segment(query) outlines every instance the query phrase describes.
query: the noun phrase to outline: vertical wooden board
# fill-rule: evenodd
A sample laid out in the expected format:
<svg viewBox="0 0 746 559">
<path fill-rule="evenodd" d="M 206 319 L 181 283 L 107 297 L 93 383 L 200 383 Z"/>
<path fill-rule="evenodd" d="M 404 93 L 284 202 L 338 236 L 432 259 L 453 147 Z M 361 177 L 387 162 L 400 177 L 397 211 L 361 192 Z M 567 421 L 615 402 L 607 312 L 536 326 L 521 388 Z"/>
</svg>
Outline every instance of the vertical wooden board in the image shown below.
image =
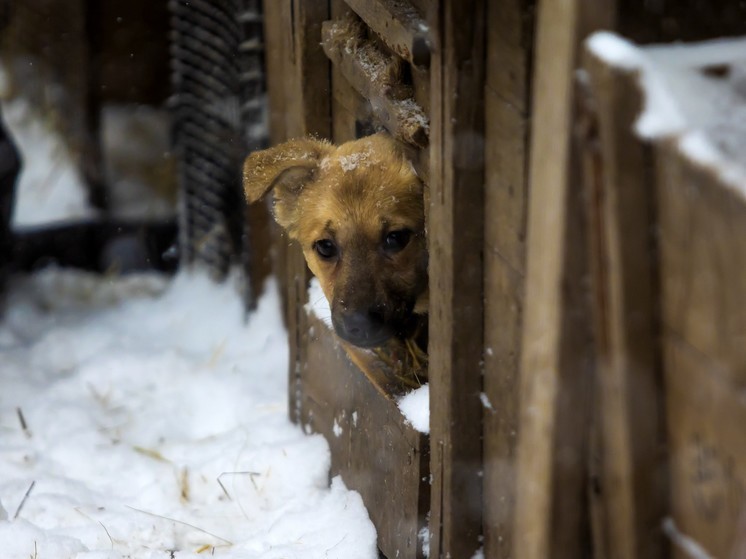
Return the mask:
<svg viewBox="0 0 746 559">
<path fill-rule="evenodd" d="M 308 135 L 329 136 L 331 127 L 329 64 L 320 46 L 320 24 L 329 17 L 329 5 L 327 1 L 309 0 L 283 0 L 276 2 L 265 2 L 265 8 L 269 8 L 270 22 L 278 28 L 269 29 L 268 39 L 280 50 L 278 71 L 282 72 L 282 80 L 272 78 L 268 84 L 278 96 L 277 108 L 281 107 L 282 116 L 275 114 L 271 123 L 277 127 L 277 134 L 286 139 Z M 296 243 L 288 244 L 284 235 L 277 241 L 284 244 L 285 260 L 286 320 L 289 336 L 290 355 L 289 370 L 289 409 L 291 420 L 298 421 L 301 403 L 299 396 L 303 388 L 300 379 L 300 368 L 303 361 L 304 339 L 306 330 L 304 305 L 307 297 L 307 283 L 309 274 L 302 252 Z"/>
<path fill-rule="evenodd" d="M 293 55 L 294 75 L 292 86 L 286 91 L 290 96 L 288 103 L 288 136 L 293 137 L 304 135 L 317 135 L 323 137 L 329 137 L 331 127 L 330 116 L 330 89 L 329 62 L 320 45 L 322 22 L 329 18 L 330 8 L 327 0 L 288 0 L 292 2 L 291 17 L 291 26 L 293 41 Z"/>
<path fill-rule="evenodd" d="M 484 393 L 490 404 L 484 412 L 484 514 L 483 527 L 485 556 L 492 558 L 513 557 L 513 527 L 515 508 L 516 454 L 519 424 L 521 332 L 525 273 L 525 243 L 528 184 L 527 177 L 529 129 L 528 117 L 533 27 L 533 1 L 493 1 L 487 3 L 487 70 L 485 93 L 485 159 L 484 338 Z"/>
<path fill-rule="evenodd" d="M 330 446 L 332 461 L 332 475 L 341 475 L 347 487 L 359 491 L 378 534 L 378 544 L 385 557 L 407 559 L 423 558 L 422 541 L 418 536 L 422 527 L 426 526 L 430 489 L 427 471 L 429 457 L 427 436 L 407 425 L 394 400 L 380 392 L 350 359 L 327 326 L 314 317 L 309 317 L 309 336 L 306 348 L 306 358 L 302 372 L 303 386 L 303 423 L 313 431 L 324 435 Z"/>
<path fill-rule="evenodd" d="M 595 176 L 588 177 L 590 189 L 596 191 L 598 206 L 591 209 L 595 250 L 594 275 L 598 359 L 596 396 L 603 437 L 602 469 L 600 479 L 608 556 L 628 559 L 661 557 L 664 542 L 658 529 L 665 511 L 666 501 L 664 478 L 662 389 L 660 348 L 656 345 L 658 322 L 658 272 L 654 247 L 654 192 L 649 162 L 644 146 L 634 135 L 633 125 L 642 108 L 642 97 L 634 74 L 610 68 L 592 56 L 588 56 L 584 65 L 591 78 L 599 128 L 600 166 Z"/>
<path fill-rule="evenodd" d="M 521 367 L 521 408 L 517 463 L 516 512 L 513 536 L 513 556 L 521 558 L 578 557 L 588 552 L 589 537 L 585 496 L 585 460 L 591 415 L 588 390 L 592 380 L 592 352 L 588 327 L 590 320 L 589 299 L 584 287 L 587 265 L 583 207 L 580 196 L 579 161 L 571 139 L 575 114 L 574 80 L 580 41 L 590 32 L 608 24 L 594 3 L 584 0 L 569 2 L 543 2 L 539 4 L 535 61 L 534 65 L 528 222 L 528 243 Z"/>
<path fill-rule="evenodd" d="M 469 558 L 480 546 L 482 496 L 481 477 L 481 363 L 483 352 L 482 260 L 483 238 L 483 160 L 484 23 L 484 6 L 481 0 L 445 1 L 430 4 L 426 16 L 427 23 L 437 35 L 431 66 L 430 187 L 429 242 L 430 257 L 429 374 L 430 381 L 432 502 L 430 521 L 430 557 Z"/>
<path fill-rule="evenodd" d="M 658 148 L 656 162 L 660 215 L 660 236 L 662 265 L 663 319 L 667 327 L 681 335 L 687 342 L 722 365 L 735 380 L 746 383 L 746 300 L 746 196 L 720 183 L 713 170 L 685 161 L 673 145 Z"/>
<path fill-rule="evenodd" d="M 671 481 L 671 503 L 673 518 L 679 532 L 697 542 L 713 557 L 739 557 L 735 554 L 739 541 L 739 521 L 746 512 L 746 403 L 743 397 L 743 385 L 736 385 L 729 374 L 718 363 L 699 352 L 671 331 L 665 335 L 666 393 Z M 687 559 L 691 556 L 679 548 L 676 557 Z"/>
<path fill-rule="evenodd" d="M 519 370 L 521 341 L 521 324 L 524 276 L 518 273 L 495 253 L 485 249 L 485 327 L 484 392 L 489 404 L 484 411 L 484 520 L 483 524 L 485 556 L 491 558 L 512 558 L 512 533 L 515 503 L 516 459 L 520 394 Z"/>
<path fill-rule="evenodd" d="M 566 3 L 541 3 L 538 18 L 534 82 L 533 123 L 531 145 L 526 300 L 523 329 L 521 372 L 521 417 L 517 464 L 516 513 L 513 537 L 513 555 L 518 558 L 539 559 L 551 556 L 564 556 L 561 550 L 552 550 L 550 534 L 553 486 L 552 458 L 554 446 L 557 395 L 561 381 L 559 367 L 563 262 L 564 248 L 563 244 L 570 144 L 569 140 L 572 100 L 571 76 L 574 66 L 578 1 Z"/>
<path fill-rule="evenodd" d="M 276 144 L 288 139 L 287 135 L 285 113 L 286 109 L 285 90 L 286 77 L 289 71 L 285 68 L 286 62 L 290 57 L 290 46 L 289 35 L 286 30 L 287 17 L 284 12 L 289 2 L 279 2 L 275 0 L 263 0 L 263 6 L 265 51 L 265 61 L 269 115 L 269 130 L 271 143 Z"/>
<path fill-rule="evenodd" d="M 487 213 L 485 223 L 486 249 L 498 253 L 516 272 L 525 273 L 525 263 L 526 214 L 528 193 L 527 173 L 528 151 L 528 133 L 529 125 L 527 116 L 519 112 L 489 87 L 486 90 L 486 112 L 487 116 L 485 137 L 486 163 L 486 181 L 485 204 Z"/>
<path fill-rule="evenodd" d="M 527 113 L 530 107 L 530 98 L 534 27 L 535 0 L 490 0 L 488 4 L 488 19 L 491 23 L 487 27 L 487 85 L 519 113 Z"/>
</svg>

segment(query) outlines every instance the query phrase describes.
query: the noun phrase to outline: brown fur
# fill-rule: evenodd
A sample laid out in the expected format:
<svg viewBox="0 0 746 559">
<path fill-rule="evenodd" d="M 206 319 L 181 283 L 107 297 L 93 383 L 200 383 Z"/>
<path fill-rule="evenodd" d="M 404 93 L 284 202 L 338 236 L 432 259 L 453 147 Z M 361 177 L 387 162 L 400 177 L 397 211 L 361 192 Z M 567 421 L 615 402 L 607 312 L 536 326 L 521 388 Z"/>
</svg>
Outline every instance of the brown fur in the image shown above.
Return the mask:
<svg viewBox="0 0 746 559">
<path fill-rule="evenodd" d="M 422 183 L 397 143 L 386 135 L 378 134 L 337 146 L 315 139 L 299 139 L 250 155 L 244 165 L 244 187 L 248 201 L 254 202 L 273 189 L 275 219 L 301 246 L 310 269 L 319 280 L 332 309 L 333 324 L 340 335 L 345 337 L 339 326 L 346 314 L 357 312 L 367 314 L 371 308 L 381 315 L 394 336 L 405 337 L 412 326 L 413 314 L 427 309 L 427 256 Z M 408 243 L 396 253 L 385 250 L 384 240 L 391 231 L 411 230 Z M 318 254 L 314 243 L 325 239 L 331 240 L 337 247 L 338 257 L 326 260 Z"/>
</svg>

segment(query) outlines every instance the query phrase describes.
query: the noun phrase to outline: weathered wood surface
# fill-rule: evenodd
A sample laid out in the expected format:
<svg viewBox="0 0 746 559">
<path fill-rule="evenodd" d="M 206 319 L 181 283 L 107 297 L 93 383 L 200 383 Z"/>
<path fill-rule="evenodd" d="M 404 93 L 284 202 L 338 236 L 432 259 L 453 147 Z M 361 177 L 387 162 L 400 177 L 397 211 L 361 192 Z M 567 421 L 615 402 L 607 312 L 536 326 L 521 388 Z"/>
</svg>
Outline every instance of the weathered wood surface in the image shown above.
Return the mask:
<svg viewBox="0 0 746 559">
<path fill-rule="evenodd" d="M 633 124 L 641 110 L 643 102 L 634 74 L 612 69 L 587 51 L 584 64 L 590 78 L 598 129 L 587 157 L 596 160 L 586 165 L 587 196 L 590 201 L 594 296 L 597 360 L 596 403 L 602 438 L 600 477 L 603 541 L 595 543 L 607 557 L 629 559 L 662 557 L 664 547 L 659 527 L 666 510 L 663 411 L 658 324 L 658 275 L 654 238 L 654 197 L 649 154 L 634 136 Z"/>
<path fill-rule="evenodd" d="M 417 147 L 427 146 L 428 126 L 427 116 L 413 99 L 411 88 L 402 84 L 402 61 L 383 52 L 371 41 L 366 39 L 363 26 L 359 21 L 348 19 L 325 22 L 322 31 L 322 45 L 326 54 L 360 95 L 370 101 L 371 110 L 380 122 L 394 136 Z"/>
<path fill-rule="evenodd" d="M 525 265 L 526 214 L 528 191 L 527 169 L 528 165 L 530 84 L 533 44 L 533 0 L 502 1 L 490 0 L 487 5 L 487 68 L 485 97 L 485 153 L 484 328 L 484 391 L 490 405 L 484 411 L 484 515 L 483 528 L 485 556 L 492 559 L 512 557 L 512 534 L 515 505 L 516 453 L 518 437 L 519 372 Z"/>
<path fill-rule="evenodd" d="M 688 160 L 673 143 L 664 143 L 655 147 L 656 190 L 658 195 L 666 410 L 670 474 L 671 514 L 679 531 L 697 542 L 714 557 L 739 557 L 736 552 L 744 537 L 742 529 L 746 506 L 746 404 L 743 396 L 746 379 L 746 197 L 743 183 L 740 190 L 723 183 L 716 170 Z M 678 548 L 676 557 L 685 558 L 686 554 Z"/>
<path fill-rule="evenodd" d="M 265 0 L 264 6 L 268 64 L 277 64 L 278 72 L 269 71 L 268 90 L 270 101 L 270 136 L 273 142 L 306 135 L 330 137 L 330 87 L 329 64 L 319 44 L 321 23 L 329 17 L 329 3 L 313 0 Z M 276 243 L 281 261 L 278 267 L 285 275 L 282 280 L 290 349 L 289 378 L 289 408 L 291 419 L 297 422 L 300 403 L 296 398 L 300 387 L 300 368 L 303 361 L 303 349 L 306 330 L 304 305 L 307 297 L 307 283 L 309 275 L 300 247 L 295 244 L 290 245 L 283 233 L 279 233 Z"/>
<path fill-rule="evenodd" d="M 430 488 L 427 477 L 429 456 L 427 435 L 420 433 L 406 423 L 394 400 L 381 392 L 380 388 L 358 369 L 326 325 L 314 317 L 308 317 L 309 332 L 301 376 L 302 387 L 301 422 L 315 432 L 322 433 L 329 443 L 332 457 L 332 475 L 341 475 L 347 487 L 360 493 L 377 530 L 379 547 L 385 556 L 406 559 L 423 558 L 422 542 L 418 537 L 419 530 L 426 525 Z M 365 365 L 365 355 L 358 355 L 361 364 Z"/>
<path fill-rule="evenodd" d="M 469 558 L 482 545 L 479 540 L 482 519 L 481 438 L 482 407 L 480 402 L 483 347 L 483 267 L 482 262 L 484 210 L 484 81 L 485 6 L 481 0 L 456 1 L 446 0 L 432 5 L 425 17 L 430 28 L 439 30 L 431 65 L 431 122 L 429 243 L 430 257 L 430 335 L 429 340 L 430 370 L 432 504 L 430 514 L 430 557 Z"/>
<path fill-rule="evenodd" d="M 322 433 L 330 444 L 333 475 L 341 475 L 348 487 L 360 493 L 378 533 L 379 548 L 385 556 L 418 559 L 423 557 L 422 542 L 418 537 L 419 531 L 427 524 L 426 515 L 429 508 L 429 463 L 428 438 L 407 425 L 397 407 L 394 398 L 401 388 L 384 364 L 369 352 L 350 347 L 338 341 L 330 329 L 313 317 L 308 317 L 300 306 L 296 306 L 297 357 L 294 382 L 289 389 L 297 395 L 297 401 L 291 397 L 298 420 L 312 431 Z M 370 107 L 370 102 L 351 85 L 338 64 L 331 64 L 331 88 L 326 92 L 331 108 L 330 133 L 324 136 L 341 143 L 375 131 L 378 122 Z M 342 20 L 350 9 L 340 0 L 333 0 L 330 5 L 330 17 Z M 294 300 L 301 301 L 299 292 Z"/>
<path fill-rule="evenodd" d="M 377 33 L 388 47 L 400 57 L 416 66 L 427 67 L 430 62 L 432 41 L 429 36 L 429 28 L 413 5 L 405 0 L 344 0 L 352 8 L 373 31 Z"/>
<path fill-rule="evenodd" d="M 586 233 L 578 171 L 578 157 L 571 138 L 575 113 L 574 79 L 580 41 L 591 31 L 605 25 L 609 6 L 582 0 L 569 2 L 545 2 L 539 4 L 535 61 L 534 65 L 528 222 L 528 244 L 521 356 L 521 404 L 517 461 L 516 507 L 513 535 L 513 557 L 532 559 L 551 557 L 579 557 L 589 553 L 589 528 L 586 491 L 593 353 L 591 344 L 589 299 L 585 279 L 587 275 Z"/>
</svg>

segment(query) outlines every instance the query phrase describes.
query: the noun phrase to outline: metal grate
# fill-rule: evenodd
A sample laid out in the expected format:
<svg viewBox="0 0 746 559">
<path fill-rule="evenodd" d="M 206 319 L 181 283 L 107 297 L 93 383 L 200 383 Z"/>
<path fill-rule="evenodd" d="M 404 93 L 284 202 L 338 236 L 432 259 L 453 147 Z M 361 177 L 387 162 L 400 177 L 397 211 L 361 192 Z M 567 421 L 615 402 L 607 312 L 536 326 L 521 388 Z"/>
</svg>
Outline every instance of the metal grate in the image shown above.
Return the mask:
<svg viewBox="0 0 746 559">
<path fill-rule="evenodd" d="M 266 142 L 261 2 L 248 0 L 172 0 L 168 6 L 172 15 L 171 32 L 171 56 L 173 96 L 174 142 L 179 162 L 181 253 L 182 262 L 205 264 L 216 280 L 224 280 L 233 262 L 240 261 L 245 269 L 245 296 L 249 299 L 248 270 L 250 263 L 247 228 L 241 182 L 241 163 L 248 150 L 263 147 Z"/>
</svg>

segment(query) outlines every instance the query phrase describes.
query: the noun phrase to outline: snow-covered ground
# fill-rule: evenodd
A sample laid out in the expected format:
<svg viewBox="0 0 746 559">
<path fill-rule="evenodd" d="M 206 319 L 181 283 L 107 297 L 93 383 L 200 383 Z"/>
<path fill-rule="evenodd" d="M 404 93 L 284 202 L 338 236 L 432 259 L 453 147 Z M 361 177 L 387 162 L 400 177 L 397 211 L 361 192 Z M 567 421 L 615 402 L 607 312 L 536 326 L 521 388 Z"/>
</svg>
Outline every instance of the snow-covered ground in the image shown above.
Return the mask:
<svg viewBox="0 0 746 559">
<path fill-rule="evenodd" d="M 0 557 L 6 559 L 91 559 L 219 557 L 249 559 L 376 559 L 376 534 L 358 494 L 347 490 L 340 479 L 329 480 L 330 450 L 321 435 L 307 436 L 287 419 L 287 349 L 276 286 L 270 282 L 256 312 L 244 321 L 241 304 L 232 282 L 217 286 L 199 272 L 181 273 L 172 281 L 153 275 L 103 277 L 49 268 L 30 277 L 13 277 L 0 327 Z M 21 185 L 17 225 L 91 215 L 80 197 L 79 178 L 54 178 L 70 166 L 63 151 L 44 152 L 55 140 L 27 114 L 20 113 L 14 131 L 35 137 L 37 142 L 19 142 L 28 164 Z M 45 192 L 56 201 L 46 203 Z"/>
<path fill-rule="evenodd" d="M 271 284 L 257 310 L 244 325 L 239 298 L 230 284 L 217 286 L 200 274 L 181 274 L 171 283 L 156 277 L 104 278 L 50 269 L 30 278 L 17 278 L 9 295 L 10 304 L 0 328 L 0 498 L 10 520 L 0 522 L 0 549 L 4 558 L 72 558 L 169 557 L 199 557 L 199 552 L 237 558 L 375 558 L 375 533 L 358 493 L 347 491 L 339 478 L 329 482 L 329 450 L 321 436 L 308 436 L 286 419 L 286 345 L 276 289 Z"/>
</svg>

